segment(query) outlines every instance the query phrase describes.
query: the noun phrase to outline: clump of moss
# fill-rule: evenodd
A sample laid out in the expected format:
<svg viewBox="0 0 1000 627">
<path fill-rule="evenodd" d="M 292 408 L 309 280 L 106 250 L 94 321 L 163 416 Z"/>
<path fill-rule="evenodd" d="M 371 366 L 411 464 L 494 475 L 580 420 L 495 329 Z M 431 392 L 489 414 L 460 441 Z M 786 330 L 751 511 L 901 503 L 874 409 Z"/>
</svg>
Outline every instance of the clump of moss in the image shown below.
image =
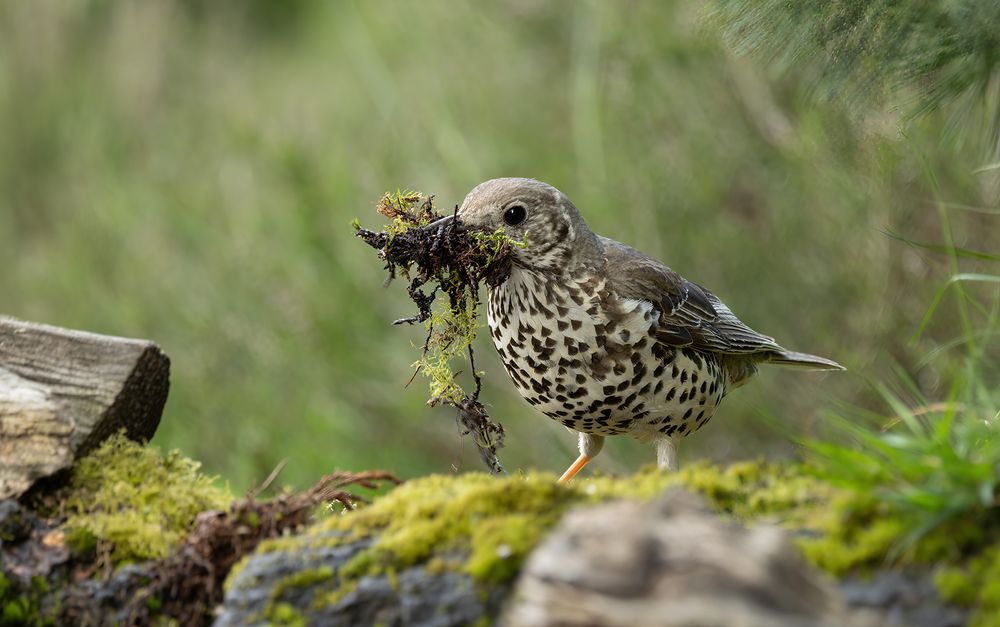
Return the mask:
<svg viewBox="0 0 1000 627">
<path fill-rule="evenodd" d="M 836 576 L 842 576 L 853 571 L 864 571 L 884 564 L 894 545 L 906 531 L 898 517 L 888 515 L 887 511 L 876 502 L 869 499 L 858 499 L 856 495 L 847 493 L 832 501 L 827 509 L 812 519 L 811 530 L 818 534 L 814 537 L 802 538 L 798 542 L 806 558 L 815 565 Z"/>
<path fill-rule="evenodd" d="M 817 536 L 799 540 L 800 547 L 811 562 L 833 575 L 841 576 L 851 572 L 862 572 L 884 566 L 889 562 L 916 564 L 959 563 L 971 552 L 982 546 L 986 538 L 983 528 L 966 520 L 959 519 L 946 522 L 931 532 L 922 535 L 911 542 L 906 541 L 914 529 L 912 520 L 879 499 L 842 488 L 826 507 L 813 512 L 807 520 L 809 528 L 818 532 Z"/>
<path fill-rule="evenodd" d="M 275 605 L 274 609 L 270 614 L 270 619 L 269 624 L 280 625 L 290 627 L 305 627 L 308 623 L 306 619 L 293 605 L 286 603 L 280 603 Z"/>
<path fill-rule="evenodd" d="M 702 494 L 708 498 L 715 508 L 742 521 L 749 521 L 766 516 L 774 516 L 799 525 L 813 508 L 829 499 L 837 490 L 813 476 L 807 467 L 799 464 L 775 464 L 758 461 L 748 461 L 722 466 L 700 461 L 685 466 L 675 473 L 665 474 L 655 469 L 649 469 L 632 477 L 620 478 L 595 477 L 582 482 L 585 491 L 600 500 L 611 494 L 647 499 L 654 497 L 667 487 L 680 486 Z"/>
<path fill-rule="evenodd" d="M 225 508 L 232 499 L 228 492 L 216 485 L 215 479 L 199 472 L 200 465 L 175 451 L 164 453 L 129 440 L 122 434 L 115 434 L 74 467 L 66 506 L 69 516 L 65 524 L 67 542 L 77 554 L 95 553 L 110 566 L 132 561 L 141 561 L 165 557 L 182 539 L 200 512 Z"/>
<path fill-rule="evenodd" d="M 396 320 L 393 324 L 426 323 L 427 335 L 420 358 L 413 365 L 429 379 L 430 392 L 429 405 L 444 403 L 457 407 L 459 421 L 473 437 L 484 461 L 493 472 L 500 472 L 502 467 L 495 451 L 503 444 L 504 431 L 501 425 L 491 420 L 478 398 L 481 387 L 480 373 L 476 371 L 472 343 L 478 329 L 479 283 L 494 285 L 503 281 L 510 272 L 510 250 L 527 243 L 511 240 L 501 229 L 491 233 L 463 231 L 454 222 L 435 222 L 443 217 L 433 210 L 433 197 L 414 192 L 400 192 L 384 194 L 376 209 L 391 221 L 379 232 L 361 228 L 357 221 L 354 225 L 358 236 L 379 252 L 391 279 L 399 272 L 411 280 L 407 292 L 419 310 L 416 315 Z M 451 365 L 452 360 L 467 355 L 476 390 L 470 395 L 464 392 Z M 432 307 L 439 291 L 447 296 L 446 301 Z"/>
</svg>

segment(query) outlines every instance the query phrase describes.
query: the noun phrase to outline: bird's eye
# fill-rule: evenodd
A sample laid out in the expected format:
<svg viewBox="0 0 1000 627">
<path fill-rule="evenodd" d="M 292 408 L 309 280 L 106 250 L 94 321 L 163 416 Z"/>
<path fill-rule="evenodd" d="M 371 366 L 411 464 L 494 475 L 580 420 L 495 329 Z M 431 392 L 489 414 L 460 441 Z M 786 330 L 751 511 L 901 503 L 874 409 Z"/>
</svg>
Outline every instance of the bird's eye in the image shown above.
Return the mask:
<svg viewBox="0 0 1000 627">
<path fill-rule="evenodd" d="M 505 223 L 512 226 L 522 223 L 526 216 L 526 210 L 524 206 L 520 205 L 513 205 L 506 209 L 503 215 L 503 219 Z"/>
</svg>

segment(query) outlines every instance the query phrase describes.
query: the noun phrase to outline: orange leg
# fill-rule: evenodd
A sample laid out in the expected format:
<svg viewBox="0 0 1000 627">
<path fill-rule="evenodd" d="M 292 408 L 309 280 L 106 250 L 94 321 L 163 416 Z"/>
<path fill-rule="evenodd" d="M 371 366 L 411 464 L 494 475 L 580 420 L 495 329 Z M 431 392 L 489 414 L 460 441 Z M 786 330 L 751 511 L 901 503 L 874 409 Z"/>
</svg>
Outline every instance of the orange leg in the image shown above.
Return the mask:
<svg viewBox="0 0 1000 627">
<path fill-rule="evenodd" d="M 591 458 L 585 454 L 581 454 L 577 459 L 563 474 L 559 479 L 557 483 L 565 483 L 572 479 L 590 460 Z"/>
</svg>

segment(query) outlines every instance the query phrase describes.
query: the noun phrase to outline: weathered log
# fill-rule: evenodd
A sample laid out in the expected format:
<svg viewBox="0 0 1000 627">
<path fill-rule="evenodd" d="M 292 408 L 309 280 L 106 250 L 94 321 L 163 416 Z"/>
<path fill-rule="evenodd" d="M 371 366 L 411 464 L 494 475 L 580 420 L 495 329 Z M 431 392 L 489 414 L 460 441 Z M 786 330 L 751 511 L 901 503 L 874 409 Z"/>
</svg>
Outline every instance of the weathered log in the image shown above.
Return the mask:
<svg viewBox="0 0 1000 627">
<path fill-rule="evenodd" d="M 159 423 L 169 386 L 169 358 L 151 341 L 107 336 L 37 324 L 0 316 L 0 499 L 20 496 L 40 479 L 72 466 L 75 460 L 93 448 L 111 434 L 122 429 L 133 440 L 147 440 L 152 437 Z"/>
</svg>

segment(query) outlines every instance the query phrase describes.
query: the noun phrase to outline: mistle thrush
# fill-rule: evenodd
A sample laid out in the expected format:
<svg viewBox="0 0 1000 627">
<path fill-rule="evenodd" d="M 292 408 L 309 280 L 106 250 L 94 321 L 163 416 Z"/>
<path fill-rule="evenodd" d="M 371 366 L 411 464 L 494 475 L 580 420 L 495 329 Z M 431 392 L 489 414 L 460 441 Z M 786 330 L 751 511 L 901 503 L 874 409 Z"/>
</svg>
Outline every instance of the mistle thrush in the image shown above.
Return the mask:
<svg viewBox="0 0 1000 627">
<path fill-rule="evenodd" d="M 469 229 L 504 230 L 513 240 L 527 239 L 525 248 L 514 248 L 510 278 L 489 290 L 488 324 L 496 348 L 513 383 L 527 402 L 549 417 L 578 432 L 580 456 L 559 481 L 567 481 L 601 450 L 605 436 L 624 434 L 655 444 L 660 468 L 677 469 L 676 441 L 705 425 L 729 390 L 743 385 L 763 362 L 822 370 L 843 369 L 839 364 L 821 357 L 790 351 L 744 324 L 709 290 L 685 279 L 660 262 L 628 246 L 593 233 L 571 201 L 555 187 L 532 179 L 504 178 L 483 182 L 470 192 L 457 212 L 458 226 Z"/>
</svg>

